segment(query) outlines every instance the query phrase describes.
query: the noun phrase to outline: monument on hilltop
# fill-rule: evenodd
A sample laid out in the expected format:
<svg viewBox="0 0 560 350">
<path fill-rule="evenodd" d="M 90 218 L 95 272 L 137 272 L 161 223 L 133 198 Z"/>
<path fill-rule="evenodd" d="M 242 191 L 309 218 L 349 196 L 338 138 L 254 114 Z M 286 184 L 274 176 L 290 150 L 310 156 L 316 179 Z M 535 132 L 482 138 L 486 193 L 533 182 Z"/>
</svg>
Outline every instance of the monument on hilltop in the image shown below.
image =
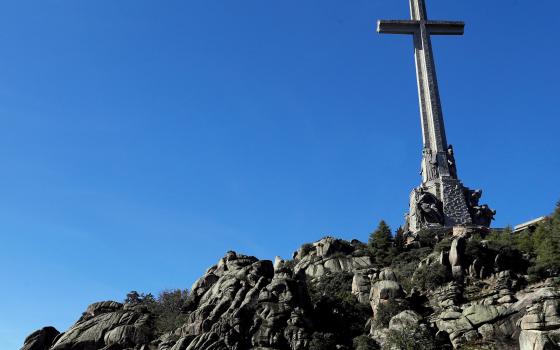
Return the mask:
<svg viewBox="0 0 560 350">
<path fill-rule="evenodd" d="M 424 0 L 410 0 L 411 20 L 379 20 L 377 29 L 378 33 L 399 34 L 408 34 L 413 36 L 420 109 L 423 144 L 421 168 L 422 184 L 413 190 L 410 196 L 410 208 L 406 218 L 405 230 L 414 233 L 424 228 L 436 228 L 451 227 L 460 225 L 489 227 L 496 213 L 486 205 L 479 205 L 482 190 L 472 190 L 464 186 L 458 178 L 453 149 L 447 142 L 432 49 L 431 42 L 431 35 L 463 35 L 465 22 L 453 21 L 434 21 L 428 19 Z"/>
</svg>

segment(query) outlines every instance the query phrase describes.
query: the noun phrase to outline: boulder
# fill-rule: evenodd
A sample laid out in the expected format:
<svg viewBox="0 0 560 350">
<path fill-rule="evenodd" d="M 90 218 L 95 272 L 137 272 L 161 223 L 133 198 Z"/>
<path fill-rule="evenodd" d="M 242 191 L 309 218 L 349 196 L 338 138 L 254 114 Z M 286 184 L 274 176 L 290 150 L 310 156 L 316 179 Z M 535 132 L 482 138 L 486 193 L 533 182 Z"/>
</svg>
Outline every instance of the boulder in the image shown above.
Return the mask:
<svg viewBox="0 0 560 350">
<path fill-rule="evenodd" d="M 417 325 L 421 323 L 423 319 L 419 314 L 411 310 L 405 310 L 393 317 L 391 319 L 389 323 L 389 330 L 405 330 L 412 325 Z"/>
<path fill-rule="evenodd" d="M 102 314 L 113 312 L 117 311 L 123 308 L 123 304 L 113 301 L 103 301 L 101 302 L 97 302 L 90 305 L 87 308 L 80 319 L 82 321 L 90 319 Z"/>
<path fill-rule="evenodd" d="M 153 328 L 152 317 L 145 308 L 129 308 L 125 310 L 122 304 L 109 301 L 91 304 L 77 323 L 57 339 L 51 350 L 99 349 L 104 347 L 122 343 L 128 345 L 139 345 L 146 344 L 151 341 Z M 107 339 L 110 343 L 105 343 Z"/>
<path fill-rule="evenodd" d="M 210 333 L 205 333 L 198 336 L 194 338 L 186 348 L 185 350 L 229 350 L 224 341 L 219 335 L 213 332 L 208 332 Z M 184 350 L 179 348 L 173 348 L 173 350 Z"/>
<path fill-rule="evenodd" d="M 326 237 L 310 245 L 309 244 L 303 246 L 294 255 L 296 258 L 297 263 L 294 268 L 294 273 L 297 275 L 305 276 L 311 279 L 316 279 L 328 274 L 337 273 L 354 273 L 360 270 L 368 269 L 373 267 L 373 262 L 371 258 L 363 248 L 364 244 L 357 241 L 350 242 L 330 237 Z M 310 250 L 310 246 L 314 248 Z"/>
<path fill-rule="evenodd" d="M 477 330 L 483 339 L 492 339 L 495 335 L 494 326 L 491 324 L 483 324 Z"/>
<path fill-rule="evenodd" d="M 374 319 L 376 319 L 378 315 L 378 310 L 382 304 L 393 303 L 404 304 L 404 292 L 400 284 L 395 281 L 387 280 L 382 280 L 374 283 L 371 288 L 369 297 Z"/>
<path fill-rule="evenodd" d="M 283 267 L 284 263 L 284 261 L 280 256 L 276 256 L 274 261 L 274 265 L 273 266 L 275 271 L 276 271 Z"/>
<path fill-rule="evenodd" d="M 505 306 L 483 305 L 473 305 L 468 307 L 464 310 L 462 314 L 475 326 L 481 325 L 485 323 L 492 323 L 499 319 L 515 312 L 512 310 L 508 310 Z"/>
<path fill-rule="evenodd" d="M 451 246 L 449 253 L 449 262 L 451 266 L 462 266 L 464 252 L 466 248 L 466 241 L 464 237 L 460 236 L 454 239 Z"/>
<path fill-rule="evenodd" d="M 316 248 L 316 253 L 318 257 L 327 257 L 331 255 L 336 253 L 349 254 L 354 251 L 354 247 L 349 242 L 339 239 L 328 236 L 313 244 Z"/>
<path fill-rule="evenodd" d="M 374 277 L 376 272 L 374 269 L 364 270 L 358 271 L 354 274 L 352 282 L 352 294 L 356 296 L 356 297 L 360 303 L 365 303 L 365 304 L 369 303 L 369 297 L 372 277 Z"/>
<path fill-rule="evenodd" d="M 464 277 L 463 268 L 464 253 L 466 248 L 466 240 L 463 236 L 459 236 L 454 239 L 451 246 L 449 253 L 449 264 L 450 264 L 453 277 L 458 281 L 462 281 Z"/>
<path fill-rule="evenodd" d="M 124 348 L 129 347 L 133 347 L 138 344 L 145 344 L 149 342 L 151 337 L 151 331 L 146 327 L 139 327 L 132 325 L 122 325 L 124 326 L 119 326 L 111 330 L 105 334 L 104 339 L 106 345 L 112 345 L 117 344 Z"/>
<path fill-rule="evenodd" d="M 218 279 L 202 277 L 201 281 L 210 281 L 211 283 L 195 282 L 192 299 L 189 307 L 191 311 L 185 324 L 181 329 L 181 335 L 192 337 L 181 340 L 183 348 L 187 342 L 189 350 L 223 349 L 278 348 L 291 343 L 293 349 L 305 349 L 310 337 L 306 314 L 308 299 L 305 288 L 301 281 L 294 279 L 291 272 L 283 268 L 274 270 L 272 262 L 265 260 L 256 260 L 235 253 L 227 256 L 207 273 L 215 275 Z M 227 265 L 227 269 L 220 268 Z"/>
<path fill-rule="evenodd" d="M 397 279 L 396 275 L 393 270 L 389 268 L 384 268 L 379 274 L 379 280 L 390 281 L 397 281 Z"/>
<path fill-rule="evenodd" d="M 556 331 L 552 332 L 548 332 L 529 330 L 524 330 L 520 333 L 519 340 L 519 350 L 551 350 L 560 348 L 558 341 L 560 338 L 560 332 Z"/>
<path fill-rule="evenodd" d="M 453 311 L 444 311 L 435 319 L 436 326 L 438 330 L 446 332 L 449 336 L 450 341 L 456 344 L 462 336 L 474 330 L 473 326 L 467 318 L 459 312 Z"/>
<path fill-rule="evenodd" d="M 559 309 L 560 305 L 559 300 L 546 300 L 541 303 L 533 305 L 527 308 L 527 314 L 521 319 L 520 326 L 522 330 L 542 330 L 540 331 L 552 330 L 560 328 L 560 320 Z"/>
<path fill-rule="evenodd" d="M 430 304 L 437 310 L 450 307 L 458 304 L 462 294 L 461 286 L 455 281 L 451 282 L 434 290 L 430 299 Z"/>
<path fill-rule="evenodd" d="M 395 281 L 389 280 L 383 280 L 373 283 L 370 293 L 370 301 L 386 300 L 393 299 L 399 299 L 404 297 L 404 293 L 400 284 Z"/>
<path fill-rule="evenodd" d="M 36 331 L 31 334 L 25 339 L 24 344 L 21 350 L 48 350 L 51 346 L 56 337 L 61 333 L 53 327 L 45 327 Z"/>
</svg>

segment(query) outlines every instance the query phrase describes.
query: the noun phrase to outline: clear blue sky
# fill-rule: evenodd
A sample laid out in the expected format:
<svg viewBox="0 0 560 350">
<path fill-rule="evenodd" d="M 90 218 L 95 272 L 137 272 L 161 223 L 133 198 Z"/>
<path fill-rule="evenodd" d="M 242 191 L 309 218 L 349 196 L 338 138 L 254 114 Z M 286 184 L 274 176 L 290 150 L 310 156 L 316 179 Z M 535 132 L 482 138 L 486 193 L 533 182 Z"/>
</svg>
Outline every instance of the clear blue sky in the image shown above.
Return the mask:
<svg viewBox="0 0 560 350">
<path fill-rule="evenodd" d="M 166 288 L 187 287 L 229 249 L 264 258 L 289 257 L 299 245 L 327 234 L 364 240 L 382 218 L 394 228 L 401 224 L 410 190 L 419 183 L 421 139 L 411 38 L 375 34 L 376 19 L 408 18 L 407 0 L 311 0 L 307 1 L 217 0 L 198 1 L 90 0 L 19 0 L 0 3 L 0 339 L 1 350 L 17 350 L 28 333 L 47 324 L 65 331 L 94 300 L 121 299 L 131 289 L 153 293 Z M 498 210 L 496 225 L 515 224 L 550 212 L 560 196 L 559 178 L 560 81 L 558 32 L 560 4 L 557 0 L 450 1 L 432 0 L 428 3 L 430 18 L 467 21 L 465 37 L 440 37 L 433 39 L 449 143 L 454 144 L 461 179 L 467 186 L 484 188 L 484 201 Z"/>
</svg>

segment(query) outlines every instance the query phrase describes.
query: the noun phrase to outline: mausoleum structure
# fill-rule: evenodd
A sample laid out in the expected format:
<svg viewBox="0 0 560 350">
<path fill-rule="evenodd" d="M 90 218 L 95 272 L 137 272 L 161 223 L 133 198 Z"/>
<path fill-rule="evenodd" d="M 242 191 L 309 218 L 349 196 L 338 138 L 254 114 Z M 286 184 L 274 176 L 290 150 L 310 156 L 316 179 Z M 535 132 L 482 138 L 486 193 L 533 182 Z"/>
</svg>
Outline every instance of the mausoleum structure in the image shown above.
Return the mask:
<svg viewBox="0 0 560 350">
<path fill-rule="evenodd" d="M 399 34 L 408 34 L 413 36 L 419 98 L 423 144 L 421 167 L 422 182 L 420 186 L 414 189 L 410 196 L 410 208 L 406 218 L 405 230 L 414 233 L 424 228 L 442 228 L 462 225 L 467 226 L 480 226 L 489 227 L 496 213 L 486 205 L 479 205 L 482 190 L 472 190 L 464 186 L 458 178 L 453 148 L 447 142 L 431 43 L 431 35 L 463 35 L 465 22 L 451 21 L 436 21 L 428 19 L 424 0 L 410 0 L 411 20 L 379 20 L 377 29 L 378 33 Z"/>
</svg>

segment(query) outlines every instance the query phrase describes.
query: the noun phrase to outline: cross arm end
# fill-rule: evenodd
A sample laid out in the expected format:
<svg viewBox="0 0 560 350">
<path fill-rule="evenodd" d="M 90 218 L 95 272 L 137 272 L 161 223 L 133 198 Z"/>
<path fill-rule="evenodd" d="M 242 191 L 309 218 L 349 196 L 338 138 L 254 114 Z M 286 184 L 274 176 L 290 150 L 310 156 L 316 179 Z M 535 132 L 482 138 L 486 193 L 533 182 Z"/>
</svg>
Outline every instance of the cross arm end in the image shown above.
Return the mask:
<svg viewBox="0 0 560 350">
<path fill-rule="evenodd" d="M 413 20 L 378 20 L 377 25 L 377 33 L 396 34 L 412 34 L 416 31 L 419 26 L 419 21 Z"/>
<path fill-rule="evenodd" d="M 425 24 L 431 34 L 436 35 L 463 35 L 464 33 L 465 23 L 461 21 L 429 21 Z"/>
</svg>

